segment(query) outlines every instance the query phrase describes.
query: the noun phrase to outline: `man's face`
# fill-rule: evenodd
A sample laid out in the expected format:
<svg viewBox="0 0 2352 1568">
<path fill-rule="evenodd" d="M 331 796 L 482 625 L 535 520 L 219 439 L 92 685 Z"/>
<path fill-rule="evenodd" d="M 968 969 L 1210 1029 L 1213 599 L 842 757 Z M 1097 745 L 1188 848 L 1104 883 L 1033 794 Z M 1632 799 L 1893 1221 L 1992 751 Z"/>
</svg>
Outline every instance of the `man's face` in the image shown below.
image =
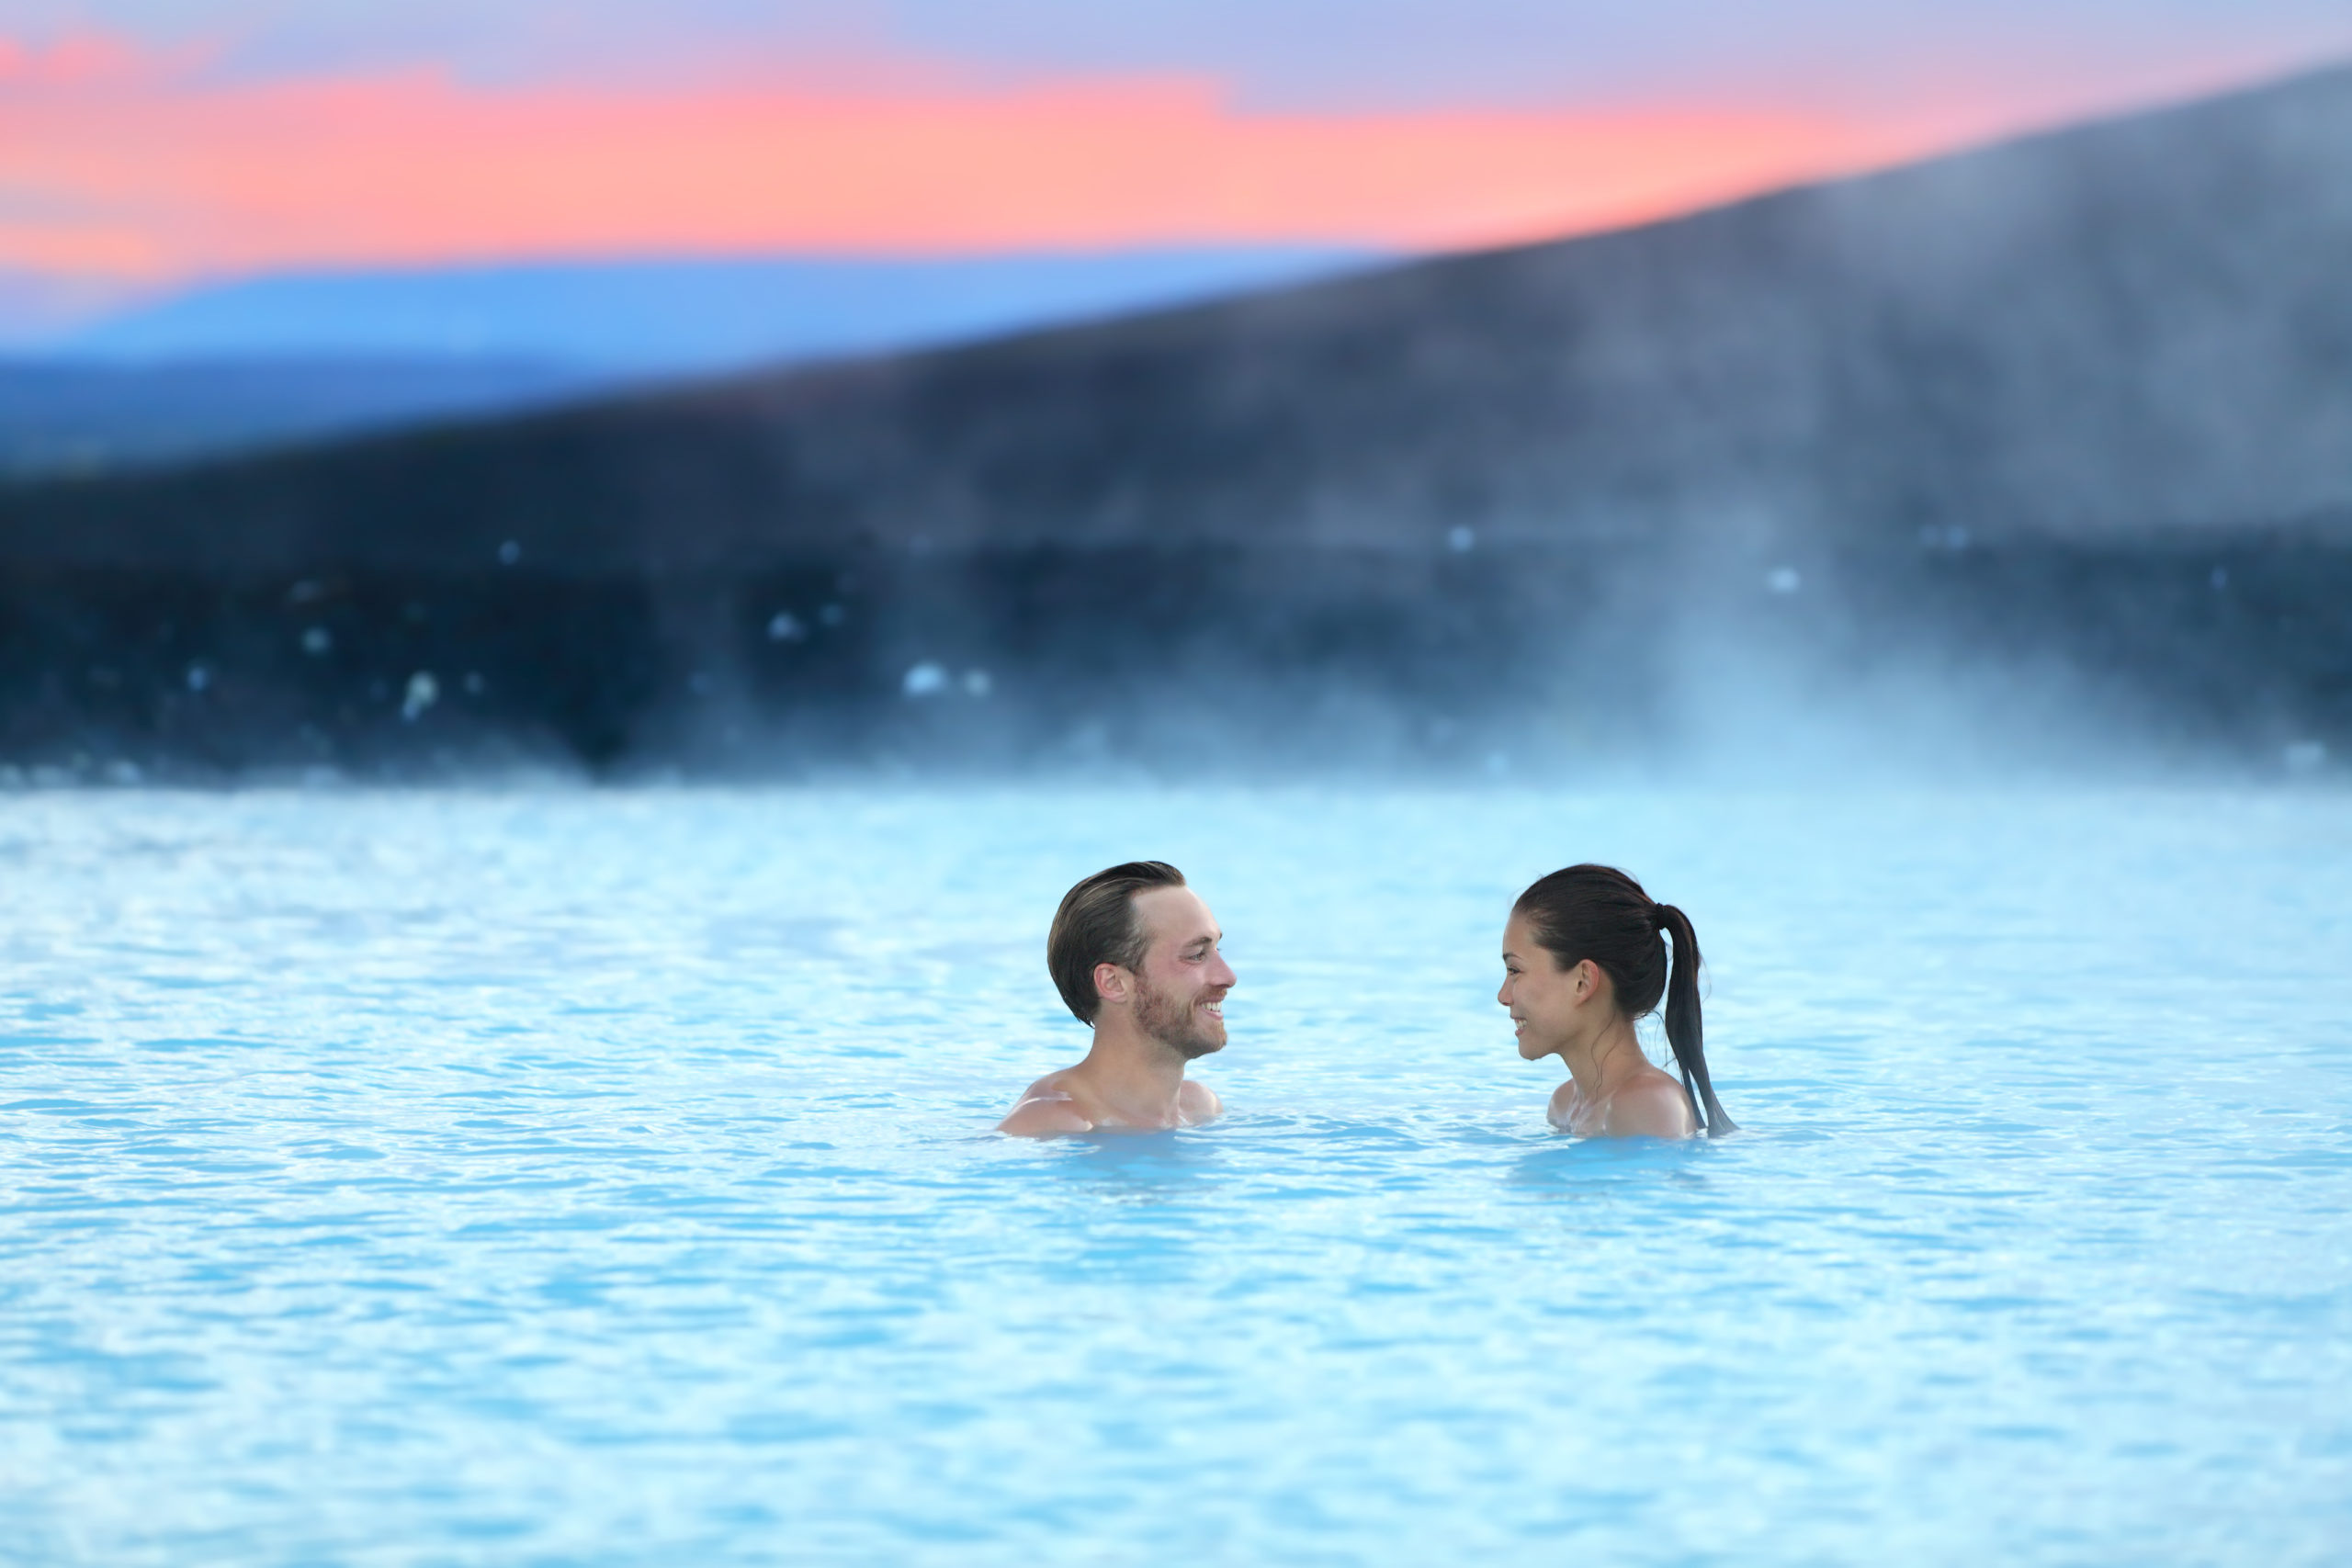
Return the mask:
<svg viewBox="0 0 2352 1568">
<path fill-rule="evenodd" d="M 1136 1016 L 1142 1032 L 1193 1060 L 1222 1049 L 1227 1040 L 1221 1003 L 1238 979 L 1218 951 L 1222 933 L 1205 903 L 1188 887 L 1162 887 L 1138 895 L 1133 903 L 1147 937 L 1146 953 L 1136 976 Z"/>
</svg>

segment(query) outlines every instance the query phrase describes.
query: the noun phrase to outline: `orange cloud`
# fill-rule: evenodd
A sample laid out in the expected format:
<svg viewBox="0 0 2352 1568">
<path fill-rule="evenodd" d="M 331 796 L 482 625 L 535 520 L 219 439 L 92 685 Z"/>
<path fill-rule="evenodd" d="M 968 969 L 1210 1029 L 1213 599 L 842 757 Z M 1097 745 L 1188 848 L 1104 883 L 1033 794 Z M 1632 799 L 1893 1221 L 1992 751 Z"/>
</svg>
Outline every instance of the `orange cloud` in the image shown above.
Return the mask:
<svg viewBox="0 0 2352 1568">
<path fill-rule="evenodd" d="M 1881 133 L 1798 114 L 1768 112 L 1263 114 L 1235 110 L 1214 82 L 1179 77 L 1121 78 L 998 89 L 873 85 L 853 93 L 791 82 L 626 93 L 568 85 L 483 90 L 427 72 L 252 83 L 224 83 L 87 38 L 40 53 L 0 41 L 0 265 L 161 279 L 296 265 L 401 264 L 555 255 L 808 252 L 915 254 L 1195 243 L 1327 242 L 1447 247 L 1621 223 L 1903 152 Z"/>
</svg>

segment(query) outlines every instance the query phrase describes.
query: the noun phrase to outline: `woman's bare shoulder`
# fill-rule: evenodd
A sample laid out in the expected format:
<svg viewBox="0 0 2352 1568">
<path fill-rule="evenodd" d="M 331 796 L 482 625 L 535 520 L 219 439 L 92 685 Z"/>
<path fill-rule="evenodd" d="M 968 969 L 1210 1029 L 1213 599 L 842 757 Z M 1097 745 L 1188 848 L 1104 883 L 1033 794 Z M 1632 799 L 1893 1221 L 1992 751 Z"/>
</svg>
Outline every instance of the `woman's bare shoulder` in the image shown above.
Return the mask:
<svg viewBox="0 0 2352 1568">
<path fill-rule="evenodd" d="M 1684 1091 L 1677 1081 L 1662 1072 L 1645 1076 L 1616 1090 L 1610 1098 L 1604 1129 L 1611 1135 L 1650 1136 L 1672 1139 L 1688 1138 L 1696 1132 L 1696 1123 Z"/>
</svg>

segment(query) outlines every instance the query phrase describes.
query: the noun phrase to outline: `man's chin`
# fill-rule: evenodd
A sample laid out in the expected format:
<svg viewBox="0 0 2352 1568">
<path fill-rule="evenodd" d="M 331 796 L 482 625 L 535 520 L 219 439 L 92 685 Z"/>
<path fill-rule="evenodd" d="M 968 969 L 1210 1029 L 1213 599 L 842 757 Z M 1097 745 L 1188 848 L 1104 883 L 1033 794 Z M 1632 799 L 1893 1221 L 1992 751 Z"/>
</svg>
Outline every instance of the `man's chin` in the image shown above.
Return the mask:
<svg viewBox="0 0 2352 1568">
<path fill-rule="evenodd" d="M 1188 1009 L 1174 999 L 1156 992 L 1145 992 L 1136 1020 L 1145 1034 L 1190 1061 L 1220 1051 L 1227 1043 L 1227 1031 L 1221 1016 L 1197 1002 Z"/>
</svg>

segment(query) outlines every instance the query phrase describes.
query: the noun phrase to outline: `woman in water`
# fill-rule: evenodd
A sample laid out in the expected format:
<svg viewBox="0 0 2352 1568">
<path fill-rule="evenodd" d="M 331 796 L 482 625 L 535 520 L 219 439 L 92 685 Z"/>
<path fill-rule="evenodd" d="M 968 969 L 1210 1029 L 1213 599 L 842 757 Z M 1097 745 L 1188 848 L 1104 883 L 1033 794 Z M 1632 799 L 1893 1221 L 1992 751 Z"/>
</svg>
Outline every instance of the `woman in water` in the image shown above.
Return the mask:
<svg viewBox="0 0 2352 1568">
<path fill-rule="evenodd" d="M 1700 954 L 1690 923 L 1680 909 L 1653 901 L 1634 879 L 1614 868 L 1582 863 L 1551 874 L 1527 888 L 1514 906 L 1503 940 L 1506 977 L 1498 997 L 1515 1022 L 1521 1056 L 1531 1061 L 1557 1054 L 1571 1076 L 1552 1096 L 1547 1116 L 1555 1127 L 1580 1136 L 1644 1135 L 1681 1139 L 1702 1128 L 1712 1137 L 1737 1130 L 1717 1102 L 1704 1061 L 1698 980 Z M 1657 1008 L 1665 997 L 1665 1031 L 1681 1075 L 1681 1084 L 1647 1060 L 1636 1038 L 1634 1021 Z"/>
</svg>

